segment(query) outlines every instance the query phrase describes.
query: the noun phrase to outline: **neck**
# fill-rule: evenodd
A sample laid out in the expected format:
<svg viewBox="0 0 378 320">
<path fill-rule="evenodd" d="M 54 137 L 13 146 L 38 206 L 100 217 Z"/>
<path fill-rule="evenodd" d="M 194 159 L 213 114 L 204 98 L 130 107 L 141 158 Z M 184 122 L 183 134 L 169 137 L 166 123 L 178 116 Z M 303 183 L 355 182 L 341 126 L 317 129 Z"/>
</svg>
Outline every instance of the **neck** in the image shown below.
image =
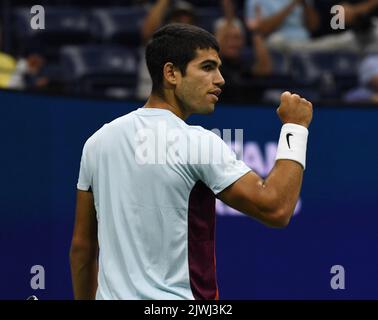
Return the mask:
<svg viewBox="0 0 378 320">
<path fill-rule="evenodd" d="M 151 94 L 146 103 L 144 106 L 146 108 L 152 108 L 165 109 L 169 110 L 175 114 L 177 116 L 183 120 L 186 120 L 189 116 L 190 114 L 185 112 L 179 105 L 176 99 L 170 99 L 165 97 L 168 95 L 164 95 L 164 97 L 161 97 L 155 94 Z"/>
</svg>

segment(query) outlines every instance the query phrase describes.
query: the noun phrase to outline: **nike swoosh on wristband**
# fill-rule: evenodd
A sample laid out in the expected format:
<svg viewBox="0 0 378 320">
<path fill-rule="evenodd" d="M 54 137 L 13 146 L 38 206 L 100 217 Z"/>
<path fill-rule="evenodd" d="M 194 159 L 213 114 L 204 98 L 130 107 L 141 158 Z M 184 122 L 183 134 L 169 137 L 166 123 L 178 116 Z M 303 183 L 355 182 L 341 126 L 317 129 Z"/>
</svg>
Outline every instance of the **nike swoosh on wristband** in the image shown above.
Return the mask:
<svg viewBox="0 0 378 320">
<path fill-rule="evenodd" d="M 290 136 L 294 136 L 293 135 L 292 133 L 287 133 L 286 136 L 286 138 L 289 149 L 291 149 L 290 145 L 290 141 L 289 140 Z"/>
</svg>

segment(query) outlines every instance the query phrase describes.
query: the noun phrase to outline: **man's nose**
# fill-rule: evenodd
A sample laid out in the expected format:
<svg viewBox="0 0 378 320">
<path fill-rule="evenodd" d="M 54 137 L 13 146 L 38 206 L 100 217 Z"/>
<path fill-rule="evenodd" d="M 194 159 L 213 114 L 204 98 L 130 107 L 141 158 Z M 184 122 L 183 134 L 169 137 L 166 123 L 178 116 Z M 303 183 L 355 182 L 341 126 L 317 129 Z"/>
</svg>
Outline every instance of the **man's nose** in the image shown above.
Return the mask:
<svg viewBox="0 0 378 320">
<path fill-rule="evenodd" d="M 225 83 L 225 81 L 219 69 L 218 69 L 215 80 L 214 79 L 214 84 L 215 84 L 220 87 L 224 85 Z"/>
</svg>

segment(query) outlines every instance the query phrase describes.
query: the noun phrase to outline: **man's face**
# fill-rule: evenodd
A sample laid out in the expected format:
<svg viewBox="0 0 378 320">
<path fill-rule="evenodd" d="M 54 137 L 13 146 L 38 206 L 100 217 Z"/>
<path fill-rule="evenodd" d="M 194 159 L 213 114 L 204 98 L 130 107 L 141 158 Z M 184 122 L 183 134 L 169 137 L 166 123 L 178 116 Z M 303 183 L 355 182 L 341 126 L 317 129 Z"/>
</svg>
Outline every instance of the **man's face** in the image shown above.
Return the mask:
<svg viewBox="0 0 378 320">
<path fill-rule="evenodd" d="M 242 31 L 238 28 L 234 26 L 224 28 L 224 30 L 219 34 L 218 41 L 221 49 L 221 53 L 222 57 L 233 59 L 237 59 L 240 58 L 241 52 L 244 45 L 244 37 Z"/>
<path fill-rule="evenodd" d="M 225 82 L 221 74 L 219 69 L 221 62 L 217 52 L 213 49 L 197 49 L 197 55 L 193 60 L 188 63 L 185 76 L 183 76 L 179 71 L 175 91 L 175 95 L 181 107 L 187 114 L 196 113 L 205 114 L 214 111 L 215 104 L 221 91 L 220 87 L 224 85 Z"/>
</svg>

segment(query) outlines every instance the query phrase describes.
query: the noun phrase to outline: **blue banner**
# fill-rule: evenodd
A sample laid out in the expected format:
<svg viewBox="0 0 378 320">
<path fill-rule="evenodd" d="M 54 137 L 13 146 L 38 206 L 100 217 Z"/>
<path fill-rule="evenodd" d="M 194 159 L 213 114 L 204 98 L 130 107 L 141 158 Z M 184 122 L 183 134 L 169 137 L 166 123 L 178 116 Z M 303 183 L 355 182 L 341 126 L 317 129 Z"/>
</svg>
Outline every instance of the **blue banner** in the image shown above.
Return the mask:
<svg viewBox="0 0 378 320">
<path fill-rule="evenodd" d="M 377 182 L 378 174 L 377 127 L 378 109 L 330 107 L 319 108 L 315 107 L 314 118 L 310 128 L 306 168 L 301 195 L 295 215 L 286 229 L 271 229 L 221 204 L 217 203 L 217 275 L 221 299 L 378 299 L 378 211 Z M 74 219 L 76 186 L 82 147 L 87 138 L 105 123 L 143 105 L 140 103 L 47 96 L 0 91 L 1 136 L 3 141 L 1 161 L 2 177 L 0 204 L 1 223 L 0 228 L 0 299 L 23 299 L 33 294 L 42 299 L 69 299 L 73 298 L 69 264 L 69 251 Z M 237 153 L 241 146 L 236 144 L 237 154 L 261 176 L 266 176 L 274 162 L 274 155 L 281 125 L 275 111 L 276 106 L 254 106 L 218 105 L 212 115 L 190 117 L 189 123 L 236 135 L 237 129 L 243 129 L 243 154 Z M 43 272 L 44 282 L 36 284 L 36 275 Z"/>
</svg>

